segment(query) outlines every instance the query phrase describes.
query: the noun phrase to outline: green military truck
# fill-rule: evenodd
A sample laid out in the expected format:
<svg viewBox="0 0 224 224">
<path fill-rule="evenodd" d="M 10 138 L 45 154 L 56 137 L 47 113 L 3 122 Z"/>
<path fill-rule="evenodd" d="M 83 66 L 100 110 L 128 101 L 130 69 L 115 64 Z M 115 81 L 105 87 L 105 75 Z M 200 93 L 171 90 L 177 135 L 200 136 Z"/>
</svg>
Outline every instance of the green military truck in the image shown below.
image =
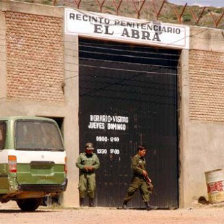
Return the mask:
<svg viewBox="0 0 224 224">
<path fill-rule="evenodd" d="M 66 172 L 66 154 L 64 148 L 61 134 L 57 124 L 54 120 L 46 118 L 36 117 L 7 117 L 3 118 L 0 118 L 0 202 L 7 202 L 10 200 L 15 200 L 22 211 L 35 211 L 41 203 L 44 197 L 49 196 L 54 196 L 66 190 L 67 183 Z"/>
</svg>

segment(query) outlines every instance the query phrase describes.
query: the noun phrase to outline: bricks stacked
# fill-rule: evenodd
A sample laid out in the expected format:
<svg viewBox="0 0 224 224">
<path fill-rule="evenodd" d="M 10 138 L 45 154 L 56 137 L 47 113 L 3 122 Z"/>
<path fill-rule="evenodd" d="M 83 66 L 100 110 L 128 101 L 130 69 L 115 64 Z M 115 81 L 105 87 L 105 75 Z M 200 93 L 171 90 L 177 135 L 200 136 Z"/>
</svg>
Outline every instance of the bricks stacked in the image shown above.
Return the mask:
<svg viewBox="0 0 224 224">
<path fill-rule="evenodd" d="M 224 53 L 218 52 L 206 51 L 190 50 L 189 57 L 189 63 L 190 99 L 190 120 L 216 121 L 224 121 Z"/>
<path fill-rule="evenodd" d="M 63 20 L 60 18 L 12 12 L 6 12 L 6 36 L 7 58 L 7 97 L 26 100 L 45 101 L 55 103 L 60 103 L 64 101 L 64 97 L 62 89 L 64 74 L 63 47 Z"/>
</svg>

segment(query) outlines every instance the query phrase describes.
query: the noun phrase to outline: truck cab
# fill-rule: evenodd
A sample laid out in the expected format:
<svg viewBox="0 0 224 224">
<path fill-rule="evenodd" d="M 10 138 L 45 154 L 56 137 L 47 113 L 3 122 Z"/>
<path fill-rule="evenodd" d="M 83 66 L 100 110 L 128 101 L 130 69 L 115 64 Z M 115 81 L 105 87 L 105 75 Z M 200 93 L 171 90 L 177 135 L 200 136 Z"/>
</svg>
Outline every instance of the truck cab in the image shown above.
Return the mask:
<svg viewBox="0 0 224 224">
<path fill-rule="evenodd" d="M 44 197 L 49 196 L 54 196 L 66 190 L 67 183 L 66 172 L 66 155 L 60 131 L 56 122 L 51 119 L 39 117 L 18 117 L 10 117 L 0 118 L 0 202 L 7 202 L 10 200 L 15 200 L 22 211 L 35 211 L 41 203 Z"/>
</svg>

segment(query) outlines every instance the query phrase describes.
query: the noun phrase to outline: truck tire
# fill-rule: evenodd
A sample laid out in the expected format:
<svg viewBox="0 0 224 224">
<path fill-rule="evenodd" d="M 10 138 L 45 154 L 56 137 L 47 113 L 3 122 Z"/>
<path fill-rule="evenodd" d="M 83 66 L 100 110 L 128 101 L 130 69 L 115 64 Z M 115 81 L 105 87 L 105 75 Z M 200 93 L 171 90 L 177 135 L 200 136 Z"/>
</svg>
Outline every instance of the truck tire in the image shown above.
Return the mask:
<svg viewBox="0 0 224 224">
<path fill-rule="evenodd" d="M 31 198 L 29 199 L 21 199 L 17 200 L 17 204 L 19 208 L 23 211 L 34 211 L 38 208 L 41 203 L 41 199 L 37 198 Z"/>
</svg>

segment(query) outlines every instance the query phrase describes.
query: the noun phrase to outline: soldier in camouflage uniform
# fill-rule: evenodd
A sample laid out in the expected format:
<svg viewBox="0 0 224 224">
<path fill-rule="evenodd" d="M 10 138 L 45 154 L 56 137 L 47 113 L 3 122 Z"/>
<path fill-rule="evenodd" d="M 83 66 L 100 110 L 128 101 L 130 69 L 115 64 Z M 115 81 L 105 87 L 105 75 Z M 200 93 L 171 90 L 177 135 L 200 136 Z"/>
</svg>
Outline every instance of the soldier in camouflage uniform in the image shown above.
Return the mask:
<svg viewBox="0 0 224 224">
<path fill-rule="evenodd" d="M 84 199 L 86 195 L 87 194 L 89 198 L 89 206 L 92 207 L 94 206 L 94 200 L 96 187 L 95 170 L 99 169 L 100 164 L 99 160 L 96 154 L 94 153 L 93 152 L 94 148 L 92 143 L 86 143 L 85 148 L 85 152 L 80 154 L 77 160 L 76 165 L 80 170 L 79 183 L 80 203 L 82 207 L 84 203 Z"/>
<path fill-rule="evenodd" d="M 130 185 L 127 191 L 127 193 L 124 199 L 122 208 L 123 207 L 125 209 L 127 208 L 127 204 L 132 198 L 133 197 L 136 190 L 140 189 L 140 192 L 143 200 L 145 204 L 147 210 L 153 209 L 157 209 L 156 208 L 155 206 L 150 206 L 149 203 L 151 191 L 153 189 L 149 189 L 149 186 L 146 181 L 146 179 L 147 177 L 150 183 L 152 181 L 148 178 L 148 174 L 146 170 L 146 162 L 144 156 L 145 158 L 146 152 L 146 148 L 143 146 L 139 146 L 138 149 L 137 153 L 132 159 L 132 163 L 133 177 Z"/>
</svg>

